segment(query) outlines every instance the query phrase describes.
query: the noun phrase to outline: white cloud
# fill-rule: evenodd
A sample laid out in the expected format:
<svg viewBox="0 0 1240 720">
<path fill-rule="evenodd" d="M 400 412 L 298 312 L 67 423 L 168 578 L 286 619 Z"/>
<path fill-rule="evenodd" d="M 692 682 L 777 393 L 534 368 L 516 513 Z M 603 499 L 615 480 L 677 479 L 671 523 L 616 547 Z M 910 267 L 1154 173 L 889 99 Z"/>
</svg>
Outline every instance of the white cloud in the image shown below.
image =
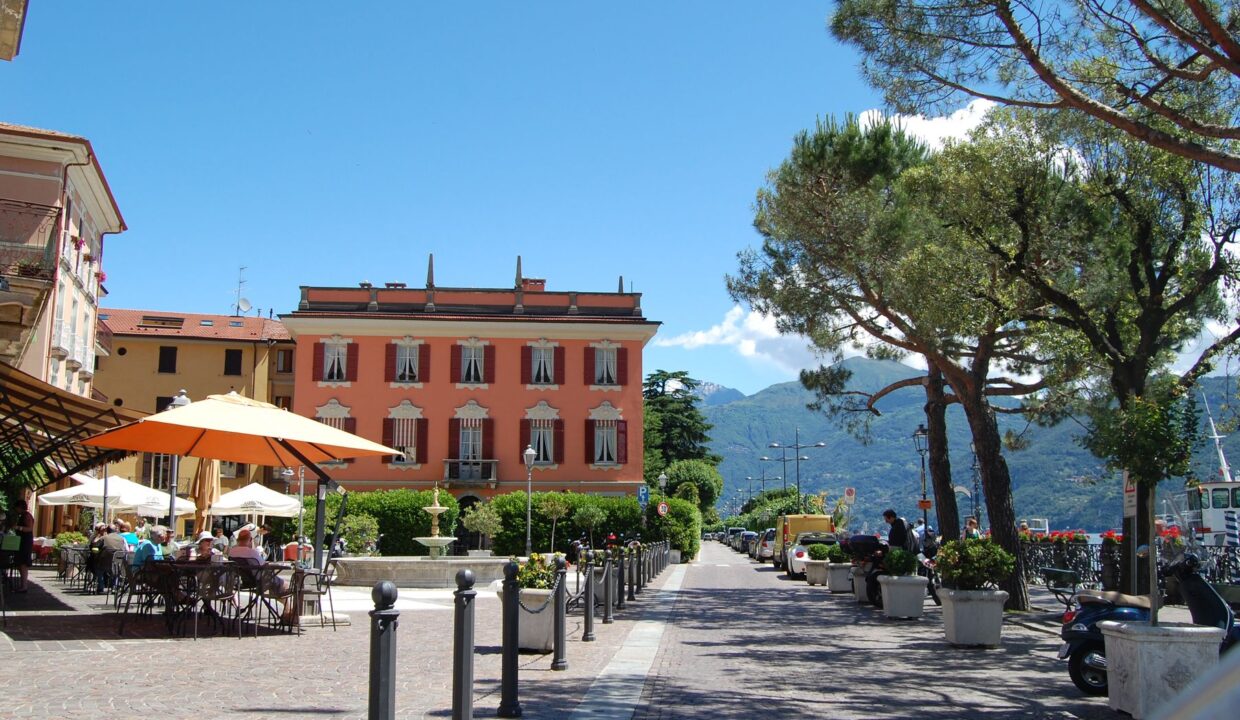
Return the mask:
<svg viewBox="0 0 1240 720">
<path fill-rule="evenodd" d="M 940 149 L 946 140 L 963 138 L 981 123 L 986 113 L 997 105 L 993 101 L 976 99 L 963 108 L 947 116 L 926 117 L 921 115 L 901 115 L 887 116 L 880 110 L 874 109 L 863 112 L 859 117 L 861 124 L 867 126 L 885 117 L 889 118 L 902 127 L 908 133 L 923 140 L 933 149 Z"/>
</svg>

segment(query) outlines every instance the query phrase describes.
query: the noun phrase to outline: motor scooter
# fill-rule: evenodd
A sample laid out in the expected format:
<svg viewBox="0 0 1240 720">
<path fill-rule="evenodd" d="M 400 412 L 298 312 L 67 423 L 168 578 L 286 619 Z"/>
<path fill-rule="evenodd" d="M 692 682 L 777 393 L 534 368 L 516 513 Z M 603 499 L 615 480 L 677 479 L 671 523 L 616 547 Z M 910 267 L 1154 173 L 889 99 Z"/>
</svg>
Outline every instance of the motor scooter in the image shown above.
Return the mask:
<svg viewBox="0 0 1240 720">
<path fill-rule="evenodd" d="M 1064 613 L 1061 635 L 1064 641 L 1059 652 L 1059 659 L 1068 659 L 1070 676 L 1077 687 L 1087 694 L 1102 695 L 1107 694 L 1107 667 L 1103 637 L 1097 624 L 1103 620 L 1114 620 L 1122 622 L 1149 622 L 1149 598 L 1110 592 L 1082 591 L 1076 595 L 1073 608 Z M 1212 586 L 1197 572 L 1199 561 L 1195 554 L 1189 553 L 1167 568 L 1167 573 L 1180 581 L 1181 593 L 1195 625 L 1216 627 L 1225 631 L 1219 652 L 1226 652 L 1240 643 L 1240 626 L 1236 625 L 1233 611 Z"/>
<path fill-rule="evenodd" d="M 926 556 L 924 553 L 918 553 L 917 558 L 924 569 L 924 575 L 927 580 L 927 592 L 936 606 L 941 606 L 942 602 L 938 592 L 941 587 L 941 580 L 937 573 L 936 566 L 934 559 Z"/>
</svg>

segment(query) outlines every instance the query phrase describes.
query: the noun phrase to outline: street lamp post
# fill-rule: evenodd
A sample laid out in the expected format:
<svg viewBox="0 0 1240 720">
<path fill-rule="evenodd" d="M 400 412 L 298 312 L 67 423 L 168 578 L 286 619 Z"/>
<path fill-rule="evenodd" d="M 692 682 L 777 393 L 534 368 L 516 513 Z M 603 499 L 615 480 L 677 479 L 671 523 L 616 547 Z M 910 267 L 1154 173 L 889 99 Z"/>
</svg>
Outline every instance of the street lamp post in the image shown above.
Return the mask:
<svg viewBox="0 0 1240 720">
<path fill-rule="evenodd" d="M 775 442 L 770 443 L 767 447 L 780 449 L 786 453 L 786 449 L 793 449 L 795 453 L 796 469 L 796 486 L 798 498 L 798 512 L 804 512 L 804 499 L 801 490 L 799 465 L 801 460 L 809 460 L 809 457 L 800 455 L 800 450 L 806 448 L 821 448 L 825 447 L 825 442 L 820 442 L 809 444 L 801 444 L 799 441 L 799 426 L 795 430 L 795 440 L 794 444 L 786 445 Z M 786 464 L 783 471 L 786 478 Z M 786 455 L 784 461 L 786 463 Z"/>
<path fill-rule="evenodd" d="M 928 448 L 927 442 L 928 438 L 928 432 L 923 424 L 919 424 L 912 437 L 914 441 L 915 447 L 920 456 L 921 462 L 921 482 L 922 496 L 921 507 L 923 514 L 923 527 L 928 526 L 928 502 L 926 478 L 926 456 Z"/>
<path fill-rule="evenodd" d="M 173 454 L 172 458 L 171 475 L 169 482 L 169 520 L 170 532 L 174 538 L 176 534 L 176 522 L 175 505 L 177 497 L 179 466 L 179 455 Z M 176 397 L 171 400 L 165 410 L 169 410 L 186 406 L 191 403 L 184 389 L 181 389 Z"/>
<path fill-rule="evenodd" d="M 980 469 L 976 452 L 976 448 L 974 443 L 970 443 L 970 447 L 973 454 L 972 468 L 973 474 L 973 492 L 971 496 L 973 508 L 973 517 L 977 520 L 980 529 L 982 521 L 980 514 Z"/>
<path fill-rule="evenodd" d="M 668 482 L 668 477 L 665 473 L 661 472 L 657 479 L 661 494 L 666 497 L 666 489 Z"/>
<path fill-rule="evenodd" d="M 523 458 L 527 469 L 527 503 L 526 526 L 526 536 L 525 549 L 527 559 L 532 554 L 531 533 L 531 513 L 532 491 L 532 470 L 538 453 L 532 448 L 532 445 L 528 445 L 523 454 Z"/>
<path fill-rule="evenodd" d="M 786 451 L 781 458 L 772 458 L 765 456 L 761 456 L 758 460 L 765 462 L 781 462 L 782 466 L 782 476 L 779 478 L 782 482 L 782 490 L 786 491 L 787 488 L 786 483 Z"/>
</svg>

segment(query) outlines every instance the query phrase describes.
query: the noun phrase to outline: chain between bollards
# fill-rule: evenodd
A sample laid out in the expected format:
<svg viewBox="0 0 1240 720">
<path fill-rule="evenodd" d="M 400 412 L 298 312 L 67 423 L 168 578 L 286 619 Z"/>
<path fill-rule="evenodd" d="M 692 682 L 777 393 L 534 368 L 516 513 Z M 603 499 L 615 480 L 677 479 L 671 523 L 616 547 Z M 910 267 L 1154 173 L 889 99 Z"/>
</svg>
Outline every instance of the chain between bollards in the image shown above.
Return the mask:
<svg viewBox="0 0 1240 720">
<path fill-rule="evenodd" d="M 603 589 L 604 595 L 602 624 L 613 624 L 613 600 L 614 591 L 613 584 L 615 580 L 613 572 L 611 552 L 604 551 L 604 559 L 602 576 L 604 584 Z"/>
<path fill-rule="evenodd" d="M 520 568 L 517 562 L 511 561 L 504 565 L 502 608 L 502 621 L 501 698 L 497 716 L 504 718 L 514 718 L 523 716 L 518 696 L 520 598 L 517 577 Z"/>
<path fill-rule="evenodd" d="M 455 578 L 458 589 L 454 592 L 454 624 L 455 628 L 454 637 L 452 710 L 452 720 L 473 720 L 474 640 L 475 611 L 474 602 L 477 593 L 473 588 L 475 580 L 472 570 L 466 568 L 458 571 Z"/>
<path fill-rule="evenodd" d="M 585 552 L 586 583 L 583 595 L 585 609 L 584 616 L 582 642 L 591 642 L 595 640 L 594 627 L 595 578 L 594 557 L 594 551 L 590 550 Z"/>
<path fill-rule="evenodd" d="M 557 578 L 557 582 L 554 593 L 554 616 L 553 637 L 554 645 L 551 669 L 555 671 L 567 670 L 568 666 L 566 658 L 566 562 L 563 556 L 557 555 L 555 559 Z"/>
<path fill-rule="evenodd" d="M 397 588 L 392 581 L 380 581 L 372 588 L 372 597 L 375 607 L 369 614 L 371 618 L 369 693 L 368 702 L 368 720 L 395 720 L 395 697 L 396 631 L 399 613 L 394 607 L 397 597 Z"/>
</svg>

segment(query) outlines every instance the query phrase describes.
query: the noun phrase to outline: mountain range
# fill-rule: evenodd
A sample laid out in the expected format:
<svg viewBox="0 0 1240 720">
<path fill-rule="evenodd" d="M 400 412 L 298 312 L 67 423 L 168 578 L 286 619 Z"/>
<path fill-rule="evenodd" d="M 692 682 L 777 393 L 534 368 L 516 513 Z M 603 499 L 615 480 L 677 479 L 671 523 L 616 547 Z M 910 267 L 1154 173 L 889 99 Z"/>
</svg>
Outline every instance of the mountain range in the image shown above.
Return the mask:
<svg viewBox="0 0 1240 720">
<path fill-rule="evenodd" d="M 846 486 L 856 488 L 857 500 L 853 510 L 855 528 L 880 526 L 882 510 L 890 506 L 910 519 L 919 513 L 915 505 L 921 494 L 921 460 L 911 435 L 924 420 L 924 390 L 918 386 L 898 390 L 881 399 L 865 440 L 855 437 L 838 420 L 806 407 L 815 397 L 798 382 L 775 384 L 748 397 L 733 389 L 705 382 L 698 389 L 703 414 L 712 425 L 710 449 L 724 458 L 719 469 L 725 480 L 721 514 L 734 510 L 750 492 L 758 492 L 765 474 L 767 489 L 784 484 L 780 449 L 768 447 L 773 441 L 784 445 L 824 443 L 823 447 L 807 447 L 801 451 L 800 484 L 805 493 L 826 492 L 829 500 L 838 497 Z M 998 415 L 1001 435 L 1010 430 L 1022 436 L 1023 450 L 1004 450 L 1011 474 L 1017 517 L 1047 519 L 1051 528 L 1081 528 L 1096 532 L 1121 525 L 1121 479 L 1079 444 L 1084 427 L 1071 419 L 1049 429 L 1029 424 L 1021 415 Z M 948 439 L 952 473 L 962 517 L 971 512 L 971 495 L 975 479 L 968 427 L 961 409 L 955 404 L 948 409 Z M 897 362 L 853 357 L 842 362 L 852 373 L 847 388 L 871 392 L 922 372 Z M 1217 416 L 1234 392 L 1228 377 L 1207 377 L 1200 384 Z M 1217 474 L 1218 463 L 1212 442 L 1204 441 L 1195 451 L 1194 471 L 1202 478 Z M 796 486 L 796 453 L 787 452 L 787 485 Z M 1240 434 L 1222 441 L 1229 456 L 1240 458 Z M 1182 486 L 1169 480 L 1163 486 L 1170 492 Z"/>
</svg>

